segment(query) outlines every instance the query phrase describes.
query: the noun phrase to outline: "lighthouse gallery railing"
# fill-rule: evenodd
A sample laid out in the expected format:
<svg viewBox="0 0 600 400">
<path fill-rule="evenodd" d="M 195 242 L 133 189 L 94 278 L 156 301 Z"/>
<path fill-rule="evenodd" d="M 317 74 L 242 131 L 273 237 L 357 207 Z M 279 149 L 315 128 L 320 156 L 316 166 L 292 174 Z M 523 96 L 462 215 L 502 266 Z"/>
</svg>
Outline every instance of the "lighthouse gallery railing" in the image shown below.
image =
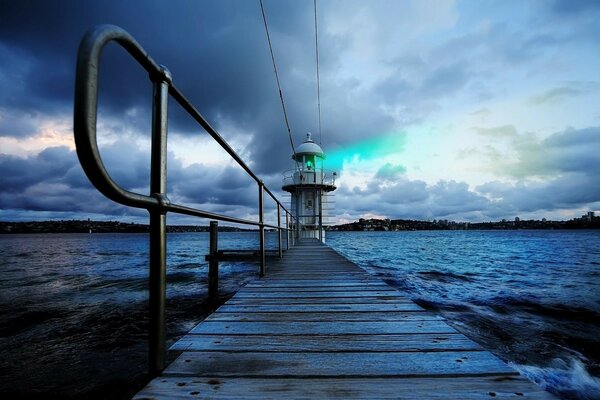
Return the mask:
<svg viewBox="0 0 600 400">
<path fill-rule="evenodd" d="M 165 340 L 166 336 L 165 319 L 166 273 L 166 213 L 169 212 L 259 227 L 260 257 L 260 276 L 265 274 L 265 228 L 278 229 L 279 257 L 282 253 L 282 230 L 287 232 L 288 244 L 290 235 L 289 222 L 292 215 L 241 158 L 175 86 L 168 70 L 154 61 L 129 33 L 114 25 L 101 25 L 87 32 L 81 41 L 78 53 L 75 88 L 74 115 L 74 133 L 77 155 L 86 174 L 94 186 L 107 197 L 116 202 L 131 207 L 148 209 L 150 225 L 150 244 L 149 255 L 150 263 L 149 286 L 150 319 L 149 346 L 149 372 L 154 375 L 160 373 L 165 368 Z M 101 53 L 109 41 L 115 41 L 129 53 L 148 73 L 153 85 L 153 94 L 150 196 L 129 191 L 118 185 L 107 172 L 99 152 L 96 129 L 97 120 L 98 78 Z M 171 203 L 166 194 L 167 158 L 167 111 L 169 94 L 256 182 L 258 189 L 259 220 L 255 221 L 223 215 Z M 265 224 L 263 198 L 265 191 L 277 204 L 277 225 Z M 281 209 L 285 212 L 286 227 L 281 225 Z"/>
</svg>

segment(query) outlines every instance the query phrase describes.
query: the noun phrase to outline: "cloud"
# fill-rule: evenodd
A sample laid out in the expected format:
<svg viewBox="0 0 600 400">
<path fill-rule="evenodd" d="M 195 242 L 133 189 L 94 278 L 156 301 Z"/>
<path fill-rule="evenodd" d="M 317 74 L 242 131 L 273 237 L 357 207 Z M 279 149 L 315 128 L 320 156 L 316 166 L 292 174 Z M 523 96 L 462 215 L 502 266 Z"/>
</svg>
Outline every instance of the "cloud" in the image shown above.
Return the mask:
<svg viewBox="0 0 600 400">
<path fill-rule="evenodd" d="M 68 212 L 78 211 L 84 214 L 102 214 L 120 216 L 138 216 L 141 212 L 135 209 L 121 206 L 107 199 L 96 190 L 85 176 L 73 151 L 65 147 L 53 147 L 44 150 L 36 155 L 25 158 L 7 155 L 0 155 L 0 168 L 3 172 L 0 176 L 0 209 L 9 210 L 26 210 Z M 180 204 L 195 206 L 211 212 L 226 211 L 231 215 L 243 218 L 256 212 L 258 201 L 257 185 L 240 168 L 231 166 L 225 168 L 195 164 L 184 167 L 180 161 L 171 154 L 169 158 L 168 195 L 171 200 Z M 109 173 L 119 186 L 143 194 L 148 194 L 149 178 L 149 152 L 139 148 L 133 142 L 125 140 L 102 146 L 101 153 L 105 165 Z"/>
<path fill-rule="evenodd" d="M 481 185 L 475 189 L 480 192 L 496 199 L 495 203 L 501 210 L 512 210 L 516 213 L 543 211 L 554 211 L 562 209 L 585 208 L 592 203 L 600 201 L 600 189 L 591 182 L 599 177 L 591 177 L 580 174 L 566 174 L 560 177 L 546 181 L 531 183 L 520 182 L 516 183 L 492 182 Z"/>
<path fill-rule="evenodd" d="M 547 91 L 540 95 L 535 96 L 531 98 L 531 102 L 536 105 L 547 104 L 554 104 L 558 103 L 563 100 L 572 97 L 576 97 L 580 95 L 581 91 L 577 89 L 569 87 L 559 87 Z"/>
<path fill-rule="evenodd" d="M 374 177 L 375 180 L 382 181 L 392 181 L 396 180 L 400 177 L 406 173 L 406 167 L 402 165 L 393 165 L 390 163 L 386 163 L 378 170 Z"/>
<path fill-rule="evenodd" d="M 501 152 L 497 153 L 492 165 L 497 174 L 511 178 L 511 181 L 492 181 L 473 187 L 465 182 L 450 180 L 441 180 L 434 184 L 428 184 L 423 181 L 408 178 L 404 166 L 386 163 L 368 180 L 363 188 L 343 186 L 339 189 L 338 203 L 346 215 L 385 215 L 391 218 L 416 218 L 423 219 L 442 218 L 477 221 L 502 218 L 511 218 L 518 215 L 547 215 L 563 210 L 576 210 L 587 209 L 600 202 L 600 187 L 593 184 L 600 181 L 600 127 L 580 129 L 570 129 L 556 133 L 544 139 L 538 139 L 530 135 L 519 134 L 513 125 L 475 129 L 482 135 L 506 142 L 511 146 L 508 151 L 513 157 L 507 160 Z"/>
<path fill-rule="evenodd" d="M 600 179 L 600 154 L 598 150 L 600 146 L 600 127 L 592 127 L 583 129 L 569 129 L 562 132 L 558 132 L 542 140 L 526 134 L 506 136 L 511 139 L 512 150 L 508 152 L 512 157 L 501 160 L 496 160 L 493 169 L 497 175 L 521 179 L 529 179 L 543 177 L 555 177 L 565 173 L 576 173 Z"/>
<path fill-rule="evenodd" d="M 0 174 L 0 191 L 8 193 L 17 193 L 31 186 L 44 182 L 57 182 L 61 180 L 66 172 L 78 165 L 74 153 L 65 147 L 52 147 L 44 150 L 33 157 L 23 158 L 0 154 L 0 170 L 2 170 L 2 174 Z"/>
<path fill-rule="evenodd" d="M 556 206 L 585 202 L 585 182 L 597 177 L 598 158 L 592 150 L 598 147 L 596 128 L 563 131 L 548 137 L 521 132 L 523 125 L 511 117 L 503 120 L 494 99 L 509 107 L 514 92 L 532 101 L 524 106 L 552 105 L 572 98 L 597 94 L 597 83 L 587 81 L 580 71 L 594 70 L 598 33 L 595 2 L 556 2 L 505 6 L 491 1 L 483 7 L 449 1 L 416 1 L 401 2 L 320 2 L 321 92 L 323 139 L 327 168 L 341 169 L 356 157 L 378 171 L 358 188 L 342 186 L 336 193 L 342 215 L 377 214 L 437 217 L 463 216 L 476 218 L 553 205 L 552 198 L 547 201 L 521 199 L 518 190 L 552 197 L 548 189 L 572 182 L 584 185 L 581 190 L 571 186 L 571 199 L 557 195 Z M 277 192 L 282 172 L 292 167 L 291 154 L 258 4 L 250 1 L 209 2 L 181 1 L 174 4 L 110 1 L 104 3 L 45 1 L 33 8 L 26 2 L 0 2 L 0 88 L 0 135 L 20 145 L 39 136 L 47 120 L 71 121 L 76 50 L 82 34 L 96 24 L 110 22 L 128 30 L 157 61 L 170 69 L 176 85 L 228 142 L 238 144 L 246 162 Z M 100 67 L 99 131 L 103 139 L 102 154 L 110 173 L 124 187 L 145 193 L 148 189 L 149 157 L 147 145 L 150 129 L 152 88 L 146 73 L 117 45 L 107 46 Z M 62 211 L 69 207 L 87 212 L 125 213 L 93 191 L 71 150 L 50 145 L 48 150 L 0 156 L 0 196 L 2 207 Z M 298 1 L 264 1 L 294 142 L 298 145 L 307 130 L 317 134 L 317 118 L 313 18 L 311 6 Z M 414 131 L 424 132 L 423 144 L 438 154 L 435 132 L 443 124 L 458 125 L 465 110 L 478 110 L 470 114 L 492 124 L 473 128 L 484 144 L 468 143 L 489 158 L 472 169 L 490 169 L 505 181 L 502 186 L 482 186 L 482 193 L 458 176 L 440 180 L 410 179 L 415 166 L 406 160 L 385 164 L 393 157 L 405 155 L 413 143 L 421 143 Z M 233 164 L 209 165 L 205 151 L 200 145 L 196 159 L 169 154 L 169 194 L 173 200 L 248 216 L 256 209 L 256 186 Z M 171 100 L 169 107 L 170 139 L 195 137 L 202 129 Z M 538 84 L 531 87 L 520 77 L 527 76 Z"/>
<path fill-rule="evenodd" d="M 546 105 L 544 104 L 554 105 L 558 104 L 568 99 L 590 94 L 596 92 L 600 88 L 600 84 L 597 82 L 591 81 L 589 82 L 565 82 L 564 85 L 550 89 L 538 95 L 533 96 L 530 98 L 530 102 L 535 105 Z"/>
<path fill-rule="evenodd" d="M 554 11 L 561 15 L 575 15 L 585 13 L 596 13 L 600 12 L 600 5 L 597 1 L 579 0 L 555 0 L 551 2 L 553 11 Z"/>
<path fill-rule="evenodd" d="M 38 116 L 40 115 L 36 112 L 25 112 L 18 110 L 13 110 L 4 108 L 0 108 L 0 137 L 8 137 L 19 138 L 32 137 L 39 133 L 39 126 L 40 122 Z"/>
<path fill-rule="evenodd" d="M 502 126 L 488 128 L 474 127 L 473 129 L 480 135 L 489 137 L 494 138 L 514 138 L 518 136 L 516 128 L 512 125 L 506 125 Z"/>
</svg>

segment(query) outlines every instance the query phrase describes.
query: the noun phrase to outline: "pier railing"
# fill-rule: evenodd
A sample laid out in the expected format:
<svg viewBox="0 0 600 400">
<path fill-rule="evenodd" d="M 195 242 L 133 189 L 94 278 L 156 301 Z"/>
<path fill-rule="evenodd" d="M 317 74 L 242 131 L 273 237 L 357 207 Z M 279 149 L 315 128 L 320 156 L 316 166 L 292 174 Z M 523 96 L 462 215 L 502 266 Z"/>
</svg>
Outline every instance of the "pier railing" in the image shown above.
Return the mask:
<svg viewBox="0 0 600 400">
<path fill-rule="evenodd" d="M 286 171 L 283 175 L 283 185 L 328 185 L 335 186 L 335 181 L 338 174 L 332 170 L 327 170 L 319 168 L 316 168 L 312 170 L 302 170 L 304 171 L 292 170 Z"/>
<path fill-rule="evenodd" d="M 101 25 L 87 32 L 81 41 L 78 53 L 75 88 L 74 115 L 74 132 L 77 155 L 85 173 L 95 187 L 107 197 L 116 202 L 131 207 L 147 209 L 149 213 L 150 231 L 150 252 L 149 297 L 150 307 L 149 370 L 154 376 L 165 368 L 165 341 L 166 337 L 165 318 L 166 276 L 166 216 L 167 212 L 247 225 L 257 226 L 259 230 L 259 242 L 260 276 L 265 275 L 265 228 L 277 229 L 278 234 L 279 256 L 281 257 L 282 244 L 281 235 L 285 230 L 289 244 L 291 223 L 293 216 L 260 179 L 199 112 L 174 84 L 167 68 L 157 63 L 128 32 L 114 25 Z M 146 70 L 153 85 L 152 134 L 150 169 L 150 195 L 125 190 L 109 175 L 103 163 L 97 143 L 97 112 L 100 57 L 105 46 L 112 41 L 118 43 Z M 169 95 L 234 159 L 257 184 L 258 220 L 251 220 L 220 214 L 172 203 L 167 196 L 167 115 Z M 273 199 L 277 207 L 277 226 L 264 223 L 264 193 Z M 285 213 L 285 226 L 282 225 L 281 211 Z"/>
</svg>

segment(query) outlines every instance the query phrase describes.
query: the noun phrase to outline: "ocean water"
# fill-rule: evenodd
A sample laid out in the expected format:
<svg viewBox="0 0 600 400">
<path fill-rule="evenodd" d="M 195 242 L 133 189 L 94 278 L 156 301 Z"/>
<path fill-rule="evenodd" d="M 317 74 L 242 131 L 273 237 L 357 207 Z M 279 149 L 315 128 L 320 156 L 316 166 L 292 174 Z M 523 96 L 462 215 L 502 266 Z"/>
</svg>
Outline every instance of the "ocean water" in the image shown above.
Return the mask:
<svg viewBox="0 0 600 400">
<path fill-rule="evenodd" d="M 517 368 L 522 374 L 565 399 L 600 399 L 600 231 L 423 231 L 419 232 L 328 232 L 327 243 L 359 265 L 405 293 L 421 305 L 444 315 L 451 324 Z M 0 235 L 0 392 L 3 398 L 128 398 L 144 383 L 146 366 L 147 314 L 148 239 L 146 234 L 42 234 L 38 235 Z M 169 342 L 186 333 L 196 321 L 207 315 L 213 306 L 207 303 L 207 267 L 204 257 L 208 249 L 208 236 L 205 232 L 168 235 L 167 320 Z M 223 263 L 220 267 L 220 288 L 223 302 L 248 280 L 256 277 L 258 265 L 249 263 Z M 238 233 L 219 233 L 219 248 L 258 248 L 257 233 Z M 275 248 L 276 235 L 267 233 L 267 248 Z"/>
<path fill-rule="evenodd" d="M 600 399 L 600 231 L 443 231 L 330 233 L 327 237 L 328 244 L 364 269 L 402 291 L 423 307 L 436 311 L 448 319 L 452 325 L 512 365 L 524 375 L 546 389 L 566 399 Z"/>
<path fill-rule="evenodd" d="M 17 234 L 0 236 L 0 355 L 0 398 L 62 398 L 110 399 L 129 398 L 144 384 L 147 361 L 148 236 L 144 234 Z M 167 332 L 170 343 L 190 330 L 195 322 L 207 316 L 213 307 L 207 301 L 207 265 L 203 256 L 208 253 L 208 233 L 175 233 L 168 235 L 167 284 Z M 257 276 L 258 265 L 250 263 L 220 263 L 220 286 L 221 302 L 225 300 L 247 281 Z M 219 249 L 258 249 L 258 234 L 253 232 L 219 233 Z M 276 234 L 266 233 L 267 249 L 276 247 Z"/>
</svg>

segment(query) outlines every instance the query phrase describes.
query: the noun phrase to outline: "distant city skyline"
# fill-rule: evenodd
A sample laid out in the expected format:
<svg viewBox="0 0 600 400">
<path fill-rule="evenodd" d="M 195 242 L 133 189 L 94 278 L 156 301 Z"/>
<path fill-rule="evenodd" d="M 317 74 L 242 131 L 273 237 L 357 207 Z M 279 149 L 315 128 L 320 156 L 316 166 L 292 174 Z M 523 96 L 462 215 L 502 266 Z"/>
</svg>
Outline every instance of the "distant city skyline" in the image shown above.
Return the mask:
<svg viewBox="0 0 600 400">
<path fill-rule="evenodd" d="M 569 220 L 591 211 L 600 212 L 600 35 L 600 2 L 559 0 L 545 1 L 360 1 L 318 0 L 322 119 L 322 146 L 327 156 L 325 167 L 338 171 L 334 213 L 336 223 L 388 216 L 405 219 L 483 221 L 519 218 Z M 146 223 L 147 212 L 122 207 L 104 198 L 88 183 L 75 156 L 72 129 L 74 66 L 78 42 L 86 30 L 100 23 L 115 23 L 130 32 L 158 62 L 169 67 L 177 85 L 271 188 L 281 196 L 282 173 L 292 168 L 291 154 L 258 3 L 253 1 L 101 2 L 35 2 L 0 2 L 0 155 L 0 221 L 60 219 L 113 219 Z M 149 170 L 150 85 L 145 74 L 116 46 L 107 47 L 102 65 L 99 128 L 101 150 L 108 169 L 125 188 L 147 193 Z M 172 200 L 210 211 L 256 219 L 256 187 L 205 134 L 180 115 L 172 102 L 169 129 L 169 195 Z M 309 130 L 318 141 L 313 8 L 311 1 L 263 1 L 294 139 L 298 145 Z M 194 218 L 168 217 L 172 224 L 203 224 Z M 268 218 L 276 218 L 271 206 Z"/>
</svg>

